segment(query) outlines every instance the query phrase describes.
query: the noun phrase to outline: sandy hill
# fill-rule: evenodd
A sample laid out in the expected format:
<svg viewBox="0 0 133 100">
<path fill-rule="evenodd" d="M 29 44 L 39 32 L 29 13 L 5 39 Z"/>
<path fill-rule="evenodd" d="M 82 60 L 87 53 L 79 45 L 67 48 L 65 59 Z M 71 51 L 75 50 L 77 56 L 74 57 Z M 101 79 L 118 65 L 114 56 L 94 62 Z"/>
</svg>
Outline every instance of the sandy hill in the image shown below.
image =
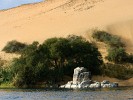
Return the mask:
<svg viewBox="0 0 133 100">
<path fill-rule="evenodd" d="M 133 0 L 45 0 L 47 1 L 35 4 L 33 4 L 25 5 L 11 9 L 8 10 L 4 10 L 0 11 L 0 48 L 2 48 L 8 40 L 9 41 L 15 39 L 22 42 L 27 42 L 31 43 L 31 42 L 36 40 L 42 42 L 46 39 L 51 37 L 60 36 L 66 36 L 70 34 L 85 35 L 90 29 L 95 28 L 103 29 L 117 35 L 121 36 L 126 44 L 127 44 L 127 50 L 131 53 L 133 53 L 133 4 Z"/>
</svg>

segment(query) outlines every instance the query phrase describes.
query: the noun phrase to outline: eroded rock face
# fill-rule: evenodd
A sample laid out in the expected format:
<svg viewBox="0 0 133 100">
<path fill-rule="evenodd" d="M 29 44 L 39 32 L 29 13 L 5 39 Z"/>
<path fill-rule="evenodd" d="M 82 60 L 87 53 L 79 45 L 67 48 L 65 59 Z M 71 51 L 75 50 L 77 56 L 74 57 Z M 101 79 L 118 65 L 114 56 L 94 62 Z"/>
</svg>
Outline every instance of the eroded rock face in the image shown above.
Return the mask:
<svg viewBox="0 0 133 100">
<path fill-rule="evenodd" d="M 79 77 L 79 81 L 80 83 L 84 81 L 85 81 L 85 82 L 90 80 L 90 76 L 91 76 L 90 72 L 82 72 L 84 73 L 80 73 Z"/>
<path fill-rule="evenodd" d="M 91 73 L 87 72 L 87 69 L 83 67 L 78 67 L 74 69 L 73 80 L 73 84 L 79 84 L 83 81 L 88 81 L 89 80 L 89 76 L 90 74 Z"/>
</svg>

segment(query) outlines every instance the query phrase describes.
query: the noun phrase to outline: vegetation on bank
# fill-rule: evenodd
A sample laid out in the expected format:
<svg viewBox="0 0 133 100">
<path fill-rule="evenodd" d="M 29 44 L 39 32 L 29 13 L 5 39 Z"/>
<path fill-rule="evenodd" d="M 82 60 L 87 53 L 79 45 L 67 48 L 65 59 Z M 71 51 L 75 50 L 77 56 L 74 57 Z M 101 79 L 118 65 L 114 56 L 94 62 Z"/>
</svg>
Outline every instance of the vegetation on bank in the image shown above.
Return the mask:
<svg viewBox="0 0 133 100">
<path fill-rule="evenodd" d="M 133 65 L 133 55 L 131 54 L 126 53 L 125 46 L 125 44 L 121 41 L 120 37 L 116 36 L 117 35 L 112 35 L 104 31 L 100 31 L 96 30 L 95 32 L 94 30 L 92 37 L 98 41 L 103 42 L 108 45 L 107 50 L 108 51 L 108 55 L 106 57 L 107 60 L 111 62 L 113 62 L 117 64 L 118 63 L 132 63 Z"/>
<path fill-rule="evenodd" d="M 26 87 L 32 85 L 34 85 L 40 82 L 44 82 L 47 84 L 57 84 L 62 81 L 64 76 L 72 76 L 73 72 L 73 69 L 78 66 L 83 66 L 85 67 L 94 74 L 100 74 L 100 67 L 102 64 L 102 58 L 100 53 L 96 47 L 85 39 L 79 36 L 76 36 L 72 35 L 74 36 L 69 36 L 66 38 L 54 38 L 48 39 L 41 44 L 37 43 L 39 42 L 34 42 L 26 47 L 27 48 L 24 48 L 21 54 L 21 57 L 17 59 L 14 59 L 11 65 L 12 66 L 7 67 L 10 69 L 2 71 L 1 75 L 3 78 L 3 80 L 9 81 L 13 83 L 14 86 L 19 87 Z M 4 79 L 3 73 L 7 73 L 4 75 L 11 76 L 7 79 Z"/>
<path fill-rule="evenodd" d="M 11 40 L 13 41 L 9 41 L 6 45 L 2 50 L 3 51 L 5 51 L 7 53 L 21 53 L 23 49 L 27 46 L 27 44 L 19 42 L 15 40 Z"/>
<path fill-rule="evenodd" d="M 129 65 L 133 63 L 133 55 L 129 55 L 125 50 L 125 46 L 124 44 L 118 36 L 115 36 L 103 31 L 94 31 L 94 32 L 92 37 L 98 41 L 106 43 L 108 45 L 107 50 L 108 48 L 108 54 L 106 58 L 109 62 L 110 63 L 104 63 L 102 59 L 102 57 L 98 49 L 94 44 L 89 42 L 84 38 L 80 36 L 71 35 L 66 38 L 51 38 L 46 40 L 41 44 L 40 44 L 36 41 L 29 45 L 24 44 L 25 46 L 18 45 L 22 43 L 16 41 L 16 46 L 13 41 L 9 42 L 5 47 L 11 47 L 7 49 L 11 53 L 20 53 L 21 55 L 20 57 L 13 60 L 8 66 L 4 67 L 2 67 L 4 63 L 1 59 L 0 62 L 0 82 L 1 86 L 7 86 L 9 83 L 9 86 L 22 87 L 26 87 L 35 86 L 41 83 L 45 84 L 45 86 L 54 85 L 60 84 L 60 83 L 64 81 L 64 77 L 68 76 L 72 77 L 73 73 L 73 69 L 78 66 L 82 66 L 86 68 L 90 71 L 91 71 L 93 75 L 103 75 L 120 79 L 128 79 L 132 77 L 133 75 L 133 68 Z"/>
<path fill-rule="evenodd" d="M 103 71 L 102 69 L 102 75 L 105 76 L 109 76 L 110 77 L 119 79 L 124 80 L 128 79 L 133 77 L 133 68 L 127 67 L 131 65 L 127 64 L 117 64 L 105 63 L 107 64 L 103 64 L 102 67 Z"/>
<path fill-rule="evenodd" d="M 92 37 L 98 41 L 103 42 L 106 44 L 107 44 L 107 49 L 108 55 L 104 58 L 106 59 L 110 62 L 103 64 L 101 70 L 102 68 L 102 75 L 108 76 L 110 77 L 114 77 L 120 79 L 128 79 L 133 77 L 133 68 L 129 66 L 133 64 L 133 55 L 131 54 L 126 53 L 125 46 L 125 45 L 118 36 L 110 34 L 104 31 L 95 30 L 93 33 Z"/>
</svg>

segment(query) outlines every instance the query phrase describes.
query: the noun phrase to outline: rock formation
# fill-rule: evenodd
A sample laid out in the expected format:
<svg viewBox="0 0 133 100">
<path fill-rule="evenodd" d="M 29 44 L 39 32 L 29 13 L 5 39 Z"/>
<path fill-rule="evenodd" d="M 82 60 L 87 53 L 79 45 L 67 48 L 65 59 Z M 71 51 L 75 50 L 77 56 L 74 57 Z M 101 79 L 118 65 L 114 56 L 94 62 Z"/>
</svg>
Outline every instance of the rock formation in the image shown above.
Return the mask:
<svg viewBox="0 0 133 100">
<path fill-rule="evenodd" d="M 83 81 L 89 81 L 90 79 L 89 80 L 90 72 L 86 72 L 88 71 L 83 67 L 78 67 L 74 69 L 73 80 L 73 84 L 79 84 Z"/>
<path fill-rule="evenodd" d="M 83 67 L 78 67 L 74 69 L 73 80 L 74 81 L 69 81 L 67 84 L 59 86 L 61 87 L 59 88 L 67 88 L 71 89 L 69 88 L 75 89 L 80 88 L 78 89 L 85 88 L 101 88 L 114 87 L 118 87 L 118 83 L 110 83 L 110 82 L 105 80 L 102 82 L 96 82 L 95 80 L 95 82 L 91 80 L 91 72 L 87 72 L 87 69 Z"/>
</svg>

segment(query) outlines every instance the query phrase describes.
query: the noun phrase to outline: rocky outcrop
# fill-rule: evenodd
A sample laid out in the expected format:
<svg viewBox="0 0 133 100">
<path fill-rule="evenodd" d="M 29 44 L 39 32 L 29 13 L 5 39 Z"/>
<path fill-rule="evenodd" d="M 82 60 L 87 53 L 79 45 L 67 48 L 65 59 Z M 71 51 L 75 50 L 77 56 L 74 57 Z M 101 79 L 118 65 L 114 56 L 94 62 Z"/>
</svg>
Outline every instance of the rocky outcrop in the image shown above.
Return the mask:
<svg viewBox="0 0 133 100">
<path fill-rule="evenodd" d="M 74 69 L 73 80 L 74 81 L 69 81 L 67 84 L 63 85 L 60 86 L 60 88 L 76 89 L 79 88 L 79 89 L 86 88 L 105 88 L 118 87 L 118 83 L 114 82 L 115 83 L 108 82 L 110 81 L 105 80 L 101 82 L 93 81 L 91 79 L 91 73 L 86 71 L 88 70 L 87 69 L 83 67 L 78 67 Z"/>
<path fill-rule="evenodd" d="M 74 69 L 73 80 L 73 84 L 79 84 L 83 81 L 89 81 L 90 79 L 89 80 L 90 74 L 91 73 L 86 71 L 88 70 L 83 67 L 78 67 Z"/>
</svg>

